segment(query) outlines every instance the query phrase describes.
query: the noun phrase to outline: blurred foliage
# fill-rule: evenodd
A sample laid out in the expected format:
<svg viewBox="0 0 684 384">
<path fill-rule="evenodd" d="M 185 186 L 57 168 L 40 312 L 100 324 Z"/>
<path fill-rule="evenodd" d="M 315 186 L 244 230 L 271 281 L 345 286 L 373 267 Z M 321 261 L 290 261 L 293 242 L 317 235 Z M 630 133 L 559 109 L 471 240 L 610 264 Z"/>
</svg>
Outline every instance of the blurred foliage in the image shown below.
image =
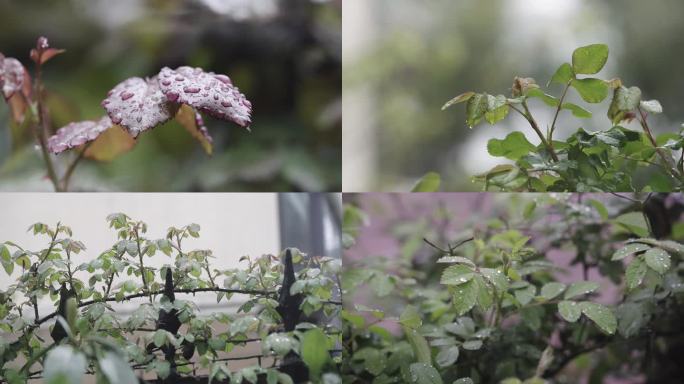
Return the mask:
<svg viewBox="0 0 684 384">
<path fill-rule="evenodd" d="M 551 5 L 529 0 L 432 1 L 428 4 L 406 0 L 378 0 L 364 7 L 369 15 L 368 35 L 360 34 L 368 43 L 358 61 L 344 69 L 344 91 L 366 89 L 371 95 L 373 115 L 364 117 L 369 126 L 344 128 L 372 131 L 377 172 L 365 183 L 364 190 L 409 190 L 412 184 L 427 171 L 435 170 L 448 181 L 442 190 L 474 190 L 479 187 L 470 181 L 469 175 L 490 168 L 482 130 L 490 130 L 485 136 L 503 139 L 511 128 L 524 125 L 525 121 L 518 117 L 502 130 L 485 127 L 468 130 L 464 111 L 439 112 L 439 107 L 451 97 L 469 89 L 488 89 L 507 94 L 515 74 L 548 80 L 559 63 L 576 46 L 598 42 L 609 43 L 612 53 L 608 65 L 609 76 L 619 74 L 625 84 L 639 84 L 644 93 L 660 99 L 667 116 L 656 118 L 653 124 L 657 132 L 677 130 L 684 117 L 684 107 L 680 101 L 683 72 L 679 69 L 684 28 L 677 15 L 684 11 L 684 2 L 667 0 L 653 4 L 634 0 L 597 2 L 569 1 Z M 559 136 L 564 137 L 579 127 L 575 121 L 560 119 Z M 591 131 L 608 122 L 602 112 L 594 120 L 583 122 L 585 130 Z M 604 111 L 610 101 L 604 101 L 605 105 L 597 105 L 596 110 Z M 361 4 L 352 0 L 347 5 Z"/>
<path fill-rule="evenodd" d="M 99 103 L 111 88 L 130 76 L 151 76 L 164 66 L 192 65 L 228 75 L 254 105 L 252 133 L 208 117 L 204 120 L 215 140 L 214 153 L 210 158 L 180 124 L 171 122 L 141 137 L 132 151 L 109 162 L 87 161 L 80 165 L 73 179 L 72 190 L 179 191 L 295 191 L 341 190 L 341 3 L 336 1 L 266 0 L 251 1 L 160 1 L 130 0 L 113 2 L 101 1 L 18 1 L 0 0 L 0 49 L 7 57 L 16 57 L 32 72 L 27 50 L 39 35 L 46 35 L 54 46 L 65 48 L 67 52 L 49 63 L 44 74 L 50 109 L 54 122 L 53 131 L 72 121 L 99 118 L 104 112 Z M 49 190 L 41 160 L 27 131 L 18 142 L 11 144 L 7 105 L 0 105 L 0 190 Z"/>
</svg>

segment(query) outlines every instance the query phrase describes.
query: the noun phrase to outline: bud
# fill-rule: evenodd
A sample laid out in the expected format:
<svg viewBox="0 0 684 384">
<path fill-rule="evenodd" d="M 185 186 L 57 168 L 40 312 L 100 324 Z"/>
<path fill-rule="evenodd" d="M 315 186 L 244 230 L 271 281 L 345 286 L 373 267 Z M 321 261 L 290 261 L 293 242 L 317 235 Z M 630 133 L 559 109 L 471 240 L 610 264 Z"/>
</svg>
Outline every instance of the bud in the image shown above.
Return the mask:
<svg viewBox="0 0 684 384">
<path fill-rule="evenodd" d="M 515 77 L 512 87 L 512 94 L 513 98 L 525 95 L 529 90 L 539 88 L 536 82 L 533 78 L 527 78 Z"/>
</svg>

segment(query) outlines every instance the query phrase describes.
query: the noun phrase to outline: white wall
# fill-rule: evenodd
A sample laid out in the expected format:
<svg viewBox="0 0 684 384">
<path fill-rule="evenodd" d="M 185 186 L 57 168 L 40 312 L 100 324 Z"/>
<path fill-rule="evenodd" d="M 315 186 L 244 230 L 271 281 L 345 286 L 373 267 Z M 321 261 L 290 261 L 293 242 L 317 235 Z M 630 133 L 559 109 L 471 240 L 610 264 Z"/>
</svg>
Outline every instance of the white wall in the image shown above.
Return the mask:
<svg viewBox="0 0 684 384">
<path fill-rule="evenodd" d="M 103 193 L 85 194 L 25 193 L 2 193 L 0 197 L 0 242 L 10 240 L 27 249 L 36 250 L 45 248 L 47 240 L 45 236 L 36 237 L 26 229 L 35 222 L 42 222 L 54 226 L 58 220 L 72 228 L 74 239 L 82 241 L 88 249 L 73 258 L 76 265 L 95 257 L 116 242 L 116 233 L 109 228 L 105 218 L 110 213 L 121 212 L 148 224 L 148 237 L 152 239 L 163 238 L 169 225 L 178 227 L 192 223 L 201 225 L 200 238 L 186 240 L 183 247 L 187 249 L 211 249 L 216 257 L 211 263 L 218 268 L 230 268 L 238 266 L 238 259 L 244 255 L 256 256 L 279 251 L 280 241 L 279 236 L 277 195 L 262 193 L 243 194 L 237 193 L 215 194 L 196 193 L 188 194 L 153 194 Z M 197 295 L 193 300 L 202 306 L 215 305 L 215 294 Z M 4 270 L 0 268 L 0 289 L 4 289 L 18 277 L 17 268 L 12 277 L 8 277 Z M 152 266 L 157 267 L 169 262 L 169 258 L 160 253 L 153 258 L 145 259 Z M 52 312 L 52 303 L 44 299 L 39 307 L 41 315 Z M 131 308 L 131 304 L 114 307 L 125 312 Z"/>
</svg>

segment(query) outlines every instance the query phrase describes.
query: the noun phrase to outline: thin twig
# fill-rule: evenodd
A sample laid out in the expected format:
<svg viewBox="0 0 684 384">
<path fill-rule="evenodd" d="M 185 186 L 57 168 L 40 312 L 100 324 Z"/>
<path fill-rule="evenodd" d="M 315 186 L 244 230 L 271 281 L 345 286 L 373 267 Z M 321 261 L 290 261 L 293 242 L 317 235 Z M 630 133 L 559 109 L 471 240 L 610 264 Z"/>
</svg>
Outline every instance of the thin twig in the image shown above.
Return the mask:
<svg viewBox="0 0 684 384">
<path fill-rule="evenodd" d="M 75 159 L 71 162 L 62 178 L 62 184 L 64 192 L 68 190 L 70 179 L 76 167 L 83 158 L 86 152 L 89 147 L 93 142 L 89 142 L 84 146 Z"/>
</svg>

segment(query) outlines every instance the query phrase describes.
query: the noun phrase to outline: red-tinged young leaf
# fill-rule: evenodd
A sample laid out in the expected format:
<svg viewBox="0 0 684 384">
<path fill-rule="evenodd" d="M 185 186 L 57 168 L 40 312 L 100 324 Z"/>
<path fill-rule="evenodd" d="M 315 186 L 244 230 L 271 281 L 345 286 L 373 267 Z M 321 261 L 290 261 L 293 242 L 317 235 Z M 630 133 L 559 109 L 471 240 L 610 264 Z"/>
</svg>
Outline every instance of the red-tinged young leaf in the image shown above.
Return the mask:
<svg viewBox="0 0 684 384">
<path fill-rule="evenodd" d="M 167 67 L 161 70 L 159 76 L 159 86 L 169 101 L 190 105 L 201 112 L 205 112 L 217 118 L 233 122 L 245 128 L 250 127 L 251 120 L 252 105 L 231 81 L 228 76 L 206 72 L 201 69 L 183 66 L 173 70 Z"/>
<path fill-rule="evenodd" d="M 130 136 L 123 128 L 117 125 L 113 125 L 108 129 L 107 129 L 93 142 L 88 147 L 84 155 L 86 157 L 93 160 L 105 162 L 111 161 L 120 155 L 129 151 L 134 147 L 137 141 Z"/>
<path fill-rule="evenodd" d="M 40 53 L 35 49 L 31 49 L 30 56 L 33 61 L 37 63 L 43 64 L 52 58 L 57 55 L 65 52 L 66 50 L 62 49 L 48 48 L 44 52 Z"/>
<path fill-rule="evenodd" d="M 53 57 L 66 51 L 63 49 L 50 48 L 48 40 L 46 37 L 40 36 L 37 41 L 36 47 L 30 51 L 30 58 L 35 62 L 39 64 L 43 64 L 49 60 Z"/>
<path fill-rule="evenodd" d="M 187 105 L 182 105 L 179 110 L 176 116 L 176 120 L 195 138 L 198 140 L 207 154 L 211 155 L 214 147 L 212 146 L 213 140 L 206 127 L 200 114 L 191 107 Z"/>
<path fill-rule="evenodd" d="M 2 88 L 2 92 L 6 101 L 17 92 L 21 92 L 23 89 L 24 81 L 26 73 L 22 64 L 17 60 L 13 58 L 7 58 L 0 54 L 0 88 Z"/>
<path fill-rule="evenodd" d="M 84 121 L 71 123 L 59 129 L 53 136 L 48 139 L 48 148 L 52 153 L 57 154 L 62 152 L 95 140 L 105 131 L 113 125 L 109 117 L 106 116 L 97 121 Z"/>
<path fill-rule="evenodd" d="M 168 102 L 160 89 L 156 78 L 146 80 L 138 77 L 134 77 L 121 82 L 109 92 L 106 99 L 102 101 L 102 105 L 114 124 L 118 124 L 128 131 L 131 136 L 135 138 L 142 132 L 149 130 L 169 120 L 176 114 L 177 106 Z"/>
</svg>

